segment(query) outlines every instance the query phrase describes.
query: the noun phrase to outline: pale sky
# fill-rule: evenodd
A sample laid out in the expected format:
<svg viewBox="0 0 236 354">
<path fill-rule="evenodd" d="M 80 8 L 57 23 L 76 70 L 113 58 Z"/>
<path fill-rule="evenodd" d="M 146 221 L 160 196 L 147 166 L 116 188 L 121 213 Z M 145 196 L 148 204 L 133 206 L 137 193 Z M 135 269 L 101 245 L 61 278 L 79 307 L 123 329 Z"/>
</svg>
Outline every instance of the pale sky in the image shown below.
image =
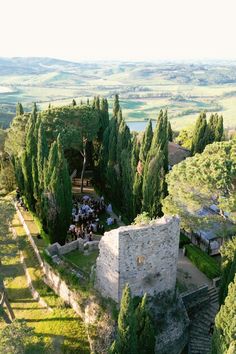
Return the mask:
<svg viewBox="0 0 236 354">
<path fill-rule="evenodd" d="M 84 60 L 140 60 L 151 61 L 167 59 L 182 60 L 203 59 L 236 59 L 236 0 L 96 0 L 0 0 L 0 56 L 45 56 L 79 61 Z"/>
</svg>

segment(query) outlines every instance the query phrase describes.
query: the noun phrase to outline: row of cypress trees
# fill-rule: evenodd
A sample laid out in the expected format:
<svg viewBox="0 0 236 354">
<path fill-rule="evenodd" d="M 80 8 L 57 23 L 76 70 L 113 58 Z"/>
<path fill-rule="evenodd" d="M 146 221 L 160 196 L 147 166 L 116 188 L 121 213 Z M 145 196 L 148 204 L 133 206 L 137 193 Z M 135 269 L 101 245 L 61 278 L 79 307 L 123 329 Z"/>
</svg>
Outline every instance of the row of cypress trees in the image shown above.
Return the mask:
<svg viewBox="0 0 236 354">
<path fill-rule="evenodd" d="M 192 155 L 196 153 L 201 153 L 205 149 L 206 145 L 210 144 L 214 142 L 218 142 L 222 140 L 223 135 L 224 131 L 223 124 L 223 117 L 218 115 L 217 113 L 215 114 L 211 114 L 211 115 L 208 122 L 207 121 L 205 112 L 204 112 L 199 115 L 199 116 L 196 122 L 196 123 L 193 135 L 191 151 Z"/>
<path fill-rule="evenodd" d="M 160 111 L 155 129 L 153 130 L 151 121 L 150 120 L 145 131 L 141 139 L 136 133 L 132 135 L 123 118 L 118 96 L 116 94 L 113 107 L 113 115 L 103 135 L 103 140 L 100 152 L 99 165 L 99 175 L 101 183 L 105 191 L 108 191 L 112 199 L 115 203 L 125 214 L 131 221 L 138 213 L 146 211 L 152 217 L 162 216 L 161 206 L 161 202 L 167 193 L 167 187 L 165 181 L 165 176 L 168 171 L 168 141 L 172 139 L 172 132 L 170 124 L 168 120 L 167 111 Z"/>
<path fill-rule="evenodd" d="M 26 128 L 26 145 L 23 154 L 15 159 L 15 168 L 17 181 L 30 209 L 38 215 L 42 223 L 43 229 L 48 233 L 51 243 L 57 242 L 64 244 L 71 216 L 72 199 L 71 182 L 64 154 L 60 136 L 48 147 L 44 126 L 37 111 L 36 105 L 34 105 L 33 110 L 29 118 Z"/>
</svg>

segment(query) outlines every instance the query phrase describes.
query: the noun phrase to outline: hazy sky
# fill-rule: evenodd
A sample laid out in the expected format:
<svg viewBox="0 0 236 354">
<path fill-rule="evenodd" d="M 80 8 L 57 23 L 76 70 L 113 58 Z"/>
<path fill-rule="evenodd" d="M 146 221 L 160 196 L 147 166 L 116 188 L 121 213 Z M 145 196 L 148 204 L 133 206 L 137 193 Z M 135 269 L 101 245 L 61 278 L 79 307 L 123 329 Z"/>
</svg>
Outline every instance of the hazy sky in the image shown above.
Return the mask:
<svg viewBox="0 0 236 354">
<path fill-rule="evenodd" d="M 76 60 L 144 60 L 181 59 L 236 59 L 236 0 L 230 0 L 93 0 L 2 0 L 0 7 L 1 16 L 0 23 L 0 56 L 46 56 Z"/>
</svg>

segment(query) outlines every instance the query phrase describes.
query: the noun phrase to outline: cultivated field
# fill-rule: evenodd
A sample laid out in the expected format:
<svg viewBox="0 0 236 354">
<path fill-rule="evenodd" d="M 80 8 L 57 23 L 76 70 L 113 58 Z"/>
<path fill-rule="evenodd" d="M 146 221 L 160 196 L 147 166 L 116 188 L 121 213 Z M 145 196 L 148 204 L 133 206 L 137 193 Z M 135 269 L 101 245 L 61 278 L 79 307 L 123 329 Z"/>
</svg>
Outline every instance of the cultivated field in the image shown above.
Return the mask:
<svg viewBox="0 0 236 354">
<path fill-rule="evenodd" d="M 111 108 L 113 95 L 119 92 L 123 110 L 123 114 L 127 121 L 133 122 L 130 127 L 138 129 L 144 125 L 138 123 L 150 119 L 156 119 L 160 109 L 168 109 L 173 128 L 178 129 L 192 124 L 201 110 L 223 114 L 226 127 L 236 128 L 236 62 L 186 63 L 121 63 L 117 62 L 109 63 L 76 63 L 44 58 L 16 58 L 12 59 L 0 59 L 0 122 L 6 127 L 14 115 L 16 102 L 20 101 L 26 110 L 31 110 L 31 103 L 36 101 L 41 109 L 46 108 L 48 104 L 57 105 L 69 104 L 73 97 L 79 102 L 98 94 L 109 98 Z"/>
</svg>

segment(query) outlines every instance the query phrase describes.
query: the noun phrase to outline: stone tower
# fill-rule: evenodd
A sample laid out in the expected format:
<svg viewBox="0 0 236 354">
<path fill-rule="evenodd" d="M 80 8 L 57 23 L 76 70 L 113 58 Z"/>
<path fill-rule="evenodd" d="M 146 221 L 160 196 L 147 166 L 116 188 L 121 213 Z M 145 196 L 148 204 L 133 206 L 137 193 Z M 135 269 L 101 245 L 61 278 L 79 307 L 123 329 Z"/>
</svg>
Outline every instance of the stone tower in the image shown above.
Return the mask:
<svg viewBox="0 0 236 354">
<path fill-rule="evenodd" d="M 99 245 L 100 252 L 97 260 L 96 271 L 96 288 L 100 291 L 103 296 L 111 298 L 117 302 L 121 300 L 122 291 L 126 283 L 130 285 L 132 296 L 141 296 L 145 293 L 152 295 L 169 290 L 174 292 L 176 281 L 177 265 L 178 255 L 180 226 L 178 217 L 164 217 L 144 226 L 138 226 L 132 225 L 119 228 L 106 233 L 102 238 Z"/>
</svg>

